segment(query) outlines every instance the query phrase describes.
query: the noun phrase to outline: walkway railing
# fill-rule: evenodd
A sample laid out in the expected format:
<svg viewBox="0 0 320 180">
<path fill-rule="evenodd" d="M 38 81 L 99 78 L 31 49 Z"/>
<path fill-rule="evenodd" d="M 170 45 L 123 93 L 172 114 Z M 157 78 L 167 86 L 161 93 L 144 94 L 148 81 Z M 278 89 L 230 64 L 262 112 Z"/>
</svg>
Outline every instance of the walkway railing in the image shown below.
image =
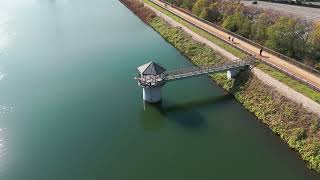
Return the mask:
<svg viewBox="0 0 320 180">
<path fill-rule="evenodd" d="M 201 67 L 194 67 L 182 69 L 175 70 L 167 72 L 165 76 L 165 81 L 169 81 L 178 80 L 194 76 L 197 76 L 211 73 L 215 73 L 223 71 L 227 71 L 231 69 L 235 69 L 251 65 L 253 65 L 255 61 L 252 59 L 248 59 L 246 60 L 238 60 L 233 62 L 229 62 L 224 64 L 211 66 L 207 67 L 199 68 Z"/>
</svg>

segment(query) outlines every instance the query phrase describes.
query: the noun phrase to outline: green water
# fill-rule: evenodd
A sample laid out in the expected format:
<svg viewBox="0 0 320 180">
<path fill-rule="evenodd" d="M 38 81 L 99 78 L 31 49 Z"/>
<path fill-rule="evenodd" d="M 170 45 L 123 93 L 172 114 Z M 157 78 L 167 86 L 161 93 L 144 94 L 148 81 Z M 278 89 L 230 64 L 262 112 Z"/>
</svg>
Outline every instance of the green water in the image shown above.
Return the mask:
<svg viewBox="0 0 320 180">
<path fill-rule="evenodd" d="M 133 78 L 136 74 L 136 67 L 150 60 L 158 61 L 168 69 L 192 66 L 189 62 L 155 32 L 144 24 L 125 7 L 116 0 L 0 0 L 0 172 L 0 180 L 174 180 L 214 179 L 223 180 L 272 180 L 320 180 L 319 176 L 307 169 L 305 164 L 296 153 L 292 151 L 231 97 L 205 77 L 187 79 L 167 84 L 163 89 L 163 107 L 144 106 L 142 100 L 142 92 Z"/>
</svg>

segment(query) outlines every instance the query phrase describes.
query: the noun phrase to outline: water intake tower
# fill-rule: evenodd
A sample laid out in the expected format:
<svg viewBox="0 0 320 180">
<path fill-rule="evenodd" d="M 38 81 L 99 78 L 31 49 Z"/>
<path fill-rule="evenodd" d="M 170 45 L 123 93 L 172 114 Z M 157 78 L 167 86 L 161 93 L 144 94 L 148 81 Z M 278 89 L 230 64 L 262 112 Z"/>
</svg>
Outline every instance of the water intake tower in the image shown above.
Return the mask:
<svg viewBox="0 0 320 180">
<path fill-rule="evenodd" d="M 228 79 L 235 77 L 241 68 L 242 69 L 247 68 L 254 64 L 255 60 L 251 57 L 248 57 L 244 60 L 237 60 L 230 62 L 230 61 L 223 64 L 206 67 L 193 67 L 168 71 L 162 66 L 152 61 L 148 63 L 138 67 L 139 77 L 134 78 L 138 80 L 138 85 L 143 88 L 143 100 L 150 103 L 157 103 L 161 101 L 161 87 L 167 82 L 206 74 L 227 71 L 227 75 Z"/>
</svg>

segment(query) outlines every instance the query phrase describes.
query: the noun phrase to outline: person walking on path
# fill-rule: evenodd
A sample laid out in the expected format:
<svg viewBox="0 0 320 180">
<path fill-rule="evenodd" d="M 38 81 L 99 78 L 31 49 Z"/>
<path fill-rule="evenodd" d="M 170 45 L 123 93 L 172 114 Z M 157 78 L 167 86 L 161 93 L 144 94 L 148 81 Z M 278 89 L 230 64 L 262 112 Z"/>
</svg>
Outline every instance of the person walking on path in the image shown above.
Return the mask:
<svg viewBox="0 0 320 180">
<path fill-rule="evenodd" d="M 261 47 L 260 52 L 260 56 L 262 56 L 263 49 Z"/>
<path fill-rule="evenodd" d="M 234 42 L 234 37 L 232 37 L 232 42 Z"/>
<path fill-rule="evenodd" d="M 229 42 L 231 38 L 230 39 L 230 35 L 228 38 Z"/>
</svg>

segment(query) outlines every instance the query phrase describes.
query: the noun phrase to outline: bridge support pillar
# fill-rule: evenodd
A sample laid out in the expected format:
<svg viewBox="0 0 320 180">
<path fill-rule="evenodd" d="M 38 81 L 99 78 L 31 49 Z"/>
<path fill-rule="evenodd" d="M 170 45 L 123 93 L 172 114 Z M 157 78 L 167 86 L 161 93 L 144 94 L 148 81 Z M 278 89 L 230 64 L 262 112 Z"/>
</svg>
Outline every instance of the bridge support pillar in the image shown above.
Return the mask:
<svg viewBox="0 0 320 180">
<path fill-rule="evenodd" d="M 153 87 L 151 88 L 147 87 L 143 87 L 143 99 L 145 102 L 152 103 L 157 103 L 161 101 L 161 87 Z"/>
<path fill-rule="evenodd" d="M 227 78 L 230 79 L 235 77 L 239 72 L 239 70 L 237 69 L 231 69 L 227 71 Z"/>
</svg>

